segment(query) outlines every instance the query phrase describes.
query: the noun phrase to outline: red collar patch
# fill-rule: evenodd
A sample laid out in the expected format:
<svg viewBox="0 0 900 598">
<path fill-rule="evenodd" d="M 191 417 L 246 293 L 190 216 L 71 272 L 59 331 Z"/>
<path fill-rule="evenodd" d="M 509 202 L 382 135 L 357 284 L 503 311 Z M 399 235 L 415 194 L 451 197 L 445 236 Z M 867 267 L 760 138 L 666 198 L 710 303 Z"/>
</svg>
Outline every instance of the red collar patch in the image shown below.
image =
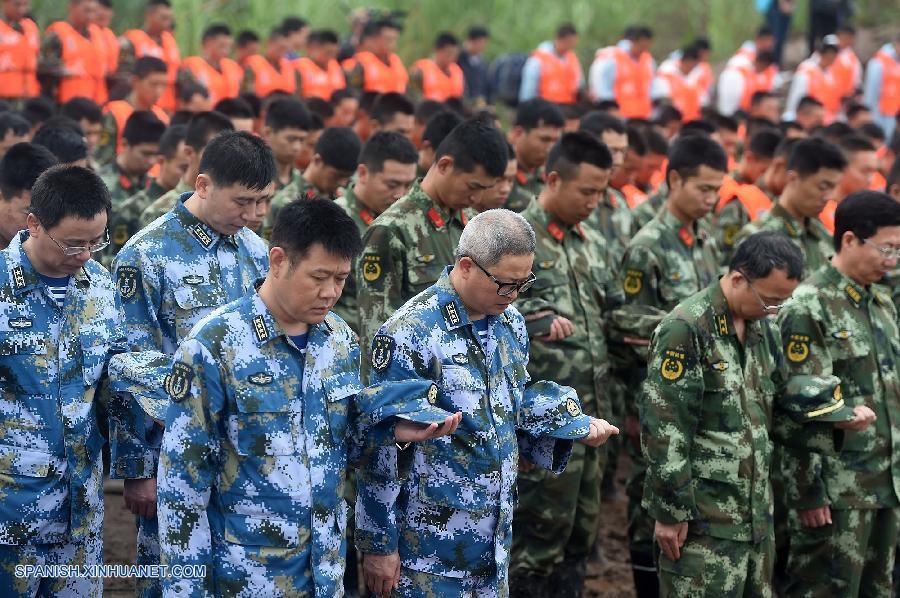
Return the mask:
<svg viewBox="0 0 900 598">
<path fill-rule="evenodd" d="M 548 232 L 559 242 L 563 242 L 562 241 L 565 235 L 564 231 L 555 223 L 551 222 L 547 228 Z"/>
<path fill-rule="evenodd" d="M 364 208 L 360 210 L 359 215 L 362 221 L 368 226 L 374 221 L 374 217 L 368 209 Z"/>
<path fill-rule="evenodd" d="M 682 227 L 679 231 L 678 235 L 681 241 L 688 247 L 693 247 L 695 240 L 694 236 L 692 234 L 686 227 Z"/>
<path fill-rule="evenodd" d="M 434 208 L 430 208 L 427 213 L 428 217 L 431 221 L 434 226 L 438 229 L 443 228 L 446 224 L 443 218 L 438 211 Z"/>
</svg>

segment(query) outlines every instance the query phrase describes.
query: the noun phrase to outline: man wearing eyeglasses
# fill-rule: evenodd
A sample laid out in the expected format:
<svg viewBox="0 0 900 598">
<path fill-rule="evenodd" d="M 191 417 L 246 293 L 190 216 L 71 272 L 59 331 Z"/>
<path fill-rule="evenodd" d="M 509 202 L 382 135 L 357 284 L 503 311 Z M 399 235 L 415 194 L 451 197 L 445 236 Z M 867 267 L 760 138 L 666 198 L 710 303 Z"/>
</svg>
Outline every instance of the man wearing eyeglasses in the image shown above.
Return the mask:
<svg viewBox="0 0 900 598">
<path fill-rule="evenodd" d="M 834 256 L 829 263 L 806 279 L 796 292 L 793 300 L 779 315 L 783 345 L 792 376 L 832 374 L 840 378 L 844 401 L 851 406 L 868 406 L 877 417 L 873 426 L 847 434 L 840 455 L 823 457 L 784 450 L 783 464 L 790 510 L 790 540 L 786 596 L 828 595 L 853 597 L 861 595 L 891 595 L 891 577 L 900 520 L 900 377 L 898 370 L 900 347 L 896 310 L 886 290 L 874 285 L 896 267 L 900 253 L 900 205 L 884 193 L 864 191 L 848 195 L 837 207 L 835 218 Z"/>
<path fill-rule="evenodd" d="M 748 237 L 734 253 L 727 274 L 678 305 L 657 327 L 651 338 L 647 376 L 639 397 L 642 447 L 647 466 L 642 505 L 654 522 L 661 597 L 728 596 L 771 596 L 775 551 L 770 470 L 773 438 L 809 453 L 836 453 L 841 432 L 835 433 L 834 428 L 858 429 L 870 423 L 874 415 L 865 407 L 854 409 L 843 404 L 840 381 L 828 375 L 789 378 L 776 327 L 770 317 L 782 309 L 801 280 L 803 265 L 800 250 L 782 233 L 766 232 Z"/>
<path fill-rule="evenodd" d="M 606 189 L 613 163 L 608 147 L 587 132 L 566 133 L 550 150 L 545 170 L 547 180 L 539 196 L 521 212 L 534 229 L 537 241 L 534 265 L 536 279 L 533 287 L 522 293 L 516 305 L 525 318 L 531 345 L 529 375 L 535 379 L 550 379 L 576 389 L 584 412 L 597 417 L 609 416 L 611 409 L 607 388 L 608 361 L 604 322 L 611 304 L 621 304 L 621 288 L 615 278 L 607 243 L 597 231 L 581 224 L 594 213 Z M 599 518 L 600 488 L 606 450 L 579 445 L 574 447 L 568 468 L 559 476 L 532 467 L 527 458 L 521 459 L 518 486 L 520 499 L 515 513 L 511 566 L 511 596 L 578 596 L 583 585 L 586 562 L 594 547 Z"/>
<path fill-rule="evenodd" d="M 31 208 L 26 219 L 27 230 L 19 232 L 0 256 L 0 446 L 0 587 L 10 596 L 99 596 L 102 592 L 102 578 L 42 577 L 32 574 L 16 576 L 17 565 L 59 565 L 81 567 L 102 565 L 103 481 L 101 449 L 105 442 L 97 422 L 100 398 L 95 396 L 111 350 L 121 351 L 122 339 L 116 328 L 121 319 L 114 285 L 109 273 L 90 257 L 108 244 L 107 223 L 111 203 L 108 191 L 98 176 L 89 170 L 74 166 L 54 166 L 42 174 L 31 189 Z"/>
<path fill-rule="evenodd" d="M 536 236 L 526 220 L 510 210 L 488 210 L 473 218 L 462 233 L 453 266 L 445 268 L 438 282 L 409 302 L 383 325 L 371 344 L 371 391 L 385 389 L 404 380 L 429 380 L 437 384 L 430 403 L 450 413 L 461 412 L 462 419 L 453 436 L 388 449 L 363 465 L 358 480 L 356 547 L 365 553 L 364 570 L 368 587 L 377 594 L 410 597 L 447 596 L 507 597 L 507 578 L 515 496 L 517 464 L 520 458 L 559 474 L 566 467 L 575 440 L 596 448 L 619 429 L 584 413 L 574 390 L 546 382 L 529 383 L 529 341 L 525 321 L 512 303 L 536 283 L 532 271 Z"/>
</svg>

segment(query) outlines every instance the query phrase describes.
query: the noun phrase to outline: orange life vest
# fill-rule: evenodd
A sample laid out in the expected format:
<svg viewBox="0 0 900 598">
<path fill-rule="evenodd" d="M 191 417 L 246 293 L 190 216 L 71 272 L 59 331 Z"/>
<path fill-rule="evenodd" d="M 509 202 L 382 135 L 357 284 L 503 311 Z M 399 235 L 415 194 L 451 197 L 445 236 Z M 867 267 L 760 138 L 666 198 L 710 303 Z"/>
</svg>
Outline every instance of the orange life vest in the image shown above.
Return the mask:
<svg viewBox="0 0 900 598">
<path fill-rule="evenodd" d="M 882 76 L 881 93 L 879 105 L 879 112 L 886 115 L 894 115 L 900 112 L 900 61 L 896 60 L 884 51 L 879 51 L 874 57 L 882 63 Z"/>
<path fill-rule="evenodd" d="M 772 208 L 772 201 L 760 188 L 753 184 L 737 182 L 732 176 L 726 176 L 719 190 L 720 199 L 715 210 L 718 214 L 727 204 L 736 199 L 742 204 L 751 221 L 755 221 Z"/>
<path fill-rule="evenodd" d="M 757 92 L 771 92 L 774 88 L 774 84 L 777 73 L 777 68 L 770 67 L 760 73 L 755 70 L 752 63 L 748 64 L 744 63 L 736 67 L 740 71 L 744 78 L 744 87 L 742 96 L 740 102 L 740 108 L 745 112 L 749 112 L 751 105 L 752 96 Z"/>
<path fill-rule="evenodd" d="M 104 44 L 104 52 L 106 56 L 107 73 L 115 73 L 118 69 L 118 63 L 120 48 L 119 41 L 112 29 L 105 27 L 99 27 Z"/>
<path fill-rule="evenodd" d="M 817 64 L 810 60 L 806 60 L 798 68 L 796 73 L 805 75 L 807 79 L 807 95 L 816 99 L 822 103 L 825 109 L 825 122 L 829 123 L 834 121 L 840 111 L 841 103 L 841 95 L 830 72 L 824 70 Z"/>
<path fill-rule="evenodd" d="M 633 209 L 648 200 L 647 194 L 645 194 L 633 184 L 627 183 L 619 190 L 625 198 L 629 209 Z"/>
<path fill-rule="evenodd" d="M 209 92 L 209 101 L 214 106 L 219 100 L 238 97 L 244 74 L 242 67 L 232 59 L 224 58 L 220 60 L 220 70 L 216 69 L 204 58 L 200 56 L 190 56 L 183 61 L 182 66 L 190 70 L 198 82 L 204 85 Z"/>
<path fill-rule="evenodd" d="M 356 53 L 354 60 L 362 66 L 364 74 L 363 92 L 384 93 L 394 92 L 405 93 L 408 81 L 408 74 L 400 58 L 395 54 L 390 54 L 389 64 L 386 64 L 372 52 L 365 51 Z"/>
<path fill-rule="evenodd" d="M 57 94 L 57 102 L 62 104 L 75 97 L 86 97 L 101 105 L 105 104 L 108 98 L 106 81 L 107 63 L 101 29 L 92 24 L 88 25 L 89 40 L 65 21 L 57 21 L 48 27 L 47 32 L 55 33 L 61 41 L 62 49 L 62 65 L 70 74 L 60 77 Z"/>
<path fill-rule="evenodd" d="M 121 153 L 123 146 L 123 135 L 126 122 L 131 115 L 135 112 L 135 108 L 126 99 L 109 102 L 105 107 L 103 112 L 112 114 L 116 122 L 117 128 L 116 153 Z M 162 122 L 168 125 L 171 119 L 164 110 L 158 106 L 153 106 L 151 110 Z"/>
<path fill-rule="evenodd" d="M 328 101 L 334 92 L 346 87 L 345 76 L 340 64 L 334 58 L 328 61 L 327 70 L 323 69 L 311 59 L 307 57 L 301 57 L 293 60 L 293 64 L 300 74 L 301 84 L 300 97 L 317 97 Z"/>
<path fill-rule="evenodd" d="M 538 95 L 547 101 L 559 104 L 573 104 L 577 102 L 579 80 L 581 76 L 581 67 L 577 57 L 572 51 L 568 51 L 561 59 L 555 53 L 540 49 L 536 49 L 532 54 L 540 63 L 540 79 Z"/>
<path fill-rule="evenodd" d="M 256 95 L 263 98 L 276 91 L 282 91 L 292 95 L 296 92 L 296 72 L 290 62 L 285 58 L 279 59 L 279 69 L 275 68 L 267 58 L 261 55 L 251 55 L 245 59 L 245 67 L 250 69 L 254 74 Z"/>
<path fill-rule="evenodd" d="M 835 200 L 829 200 L 826 204 L 819 216 L 820 221 L 821 221 L 830 234 L 834 235 L 836 209 L 838 205 Z"/>
<path fill-rule="evenodd" d="M 163 32 L 161 36 L 161 44 L 156 42 L 147 32 L 137 29 L 127 31 L 124 35 L 133 45 L 136 58 L 151 56 L 161 59 L 167 64 L 168 84 L 166 90 L 160 99 L 157 105 L 170 112 L 174 112 L 177 108 L 176 83 L 178 69 L 181 63 L 181 54 L 175 38 L 168 32 Z"/>
<path fill-rule="evenodd" d="M 40 90 L 36 75 L 37 59 L 40 47 L 40 32 L 36 24 L 30 19 L 24 18 L 19 23 L 23 33 L 19 33 L 4 21 L 0 19 L 0 97 L 15 99 L 39 96 Z"/>
<path fill-rule="evenodd" d="M 666 177 L 665 177 L 668 164 L 668 159 L 665 159 L 659 169 L 652 174 L 650 181 L 651 187 L 654 192 L 658 192 L 659 189 L 664 182 L 665 184 Z"/>
<path fill-rule="evenodd" d="M 840 98 L 849 96 L 854 93 L 858 76 L 861 71 L 861 63 L 852 48 L 848 47 L 839 51 L 834 63 L 829 68 L 835 87 Z"/>
<path fill-rule="evenodd" d="M 699 89 L 704 93 L 708 93 L 711 91 L 714 79 L 713 72 L 711 66 L 708 62 L 700 62 L 695 69 L 697 70 L 697 74 L 695 78 L 695 81 Z"/>
<path fill-rule="evenodd" d="M 672 104 L 682 113 L 683 122 L 689 122 L 700 118 L 702 97 L 703 92 L 698 81 L 691 82 L 678 68 L 672 70 L 660 71 L 660 75 L 668 82 L 670 91 Z"/>
<path fill-rule="evenodd" d="M 448 66 L 449 74 L 442 69 L 431 59 L 419 59 L 412 65 L 412 69 L 422 72 L 423 90 L 423 99 L 443 102 L 450 98 L 463 98 L 465 82 L 463 71 L 456 63 L 452 63 Z"/>
<path fill-rule="evenodd" d="M 627 119 L 632 118 L 649 119 L 652 111 L 652 104 L 650 94 L 650 88 L 654 74 L 651 55 L 646 52 L 642 53 L 638 60 L 633 59 L 631 55 L 621 48 L 616 47 L 613 54 L 616 61 L 616 72 L 614 88 L 614 94 L 623 117 Z"/>
<path fill-rule="evenodd" d="M 870 183 L 869 190 L 873 191 L 886 192 L 887 182 L 886 178 L 879 172 L 875 172 Z"/>
</svg>

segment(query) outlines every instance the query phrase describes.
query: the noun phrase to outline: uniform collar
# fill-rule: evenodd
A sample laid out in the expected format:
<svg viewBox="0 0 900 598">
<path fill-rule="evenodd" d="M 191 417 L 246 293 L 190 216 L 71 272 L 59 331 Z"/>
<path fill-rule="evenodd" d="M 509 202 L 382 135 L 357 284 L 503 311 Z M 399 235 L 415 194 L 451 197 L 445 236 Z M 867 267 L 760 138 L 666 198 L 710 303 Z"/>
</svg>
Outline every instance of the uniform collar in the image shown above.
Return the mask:
<svg viewBox="0 0 900 598">
<path fill-rule="evenodd" d="M 708 288 L 707 294 L 711 309 L 711 316 L 714 333 L 720 337 L 734 336 L 737 341 L 737 336 L 732 313 L 729 307 L 720 283 L 721 278 L 717 278 Z M 745 346 L 753 346 L 762 335 L 759 321 L 745 320 Z"/>
<path fill-rule="evenodd" d="M 288 183 L 282 185 L 278 179 L 276 179 L 276 192 L 281 190 L 295 182 L 299 182 L 299 180 L 302 176 L 302 172 L 296 168 L 293 168 Z"/>
<path fill-rule="evenodd" d="M 288 336 L 275 319 L 256 291 L 252 294 L 244 298 L 245 319 L 250 324 L 253 339 L 257 347 L 264 345 L 280 337 Z M 333 331 L 326 320 L 319 324 L 309 326 L 308 334 L 310 339 L 315 335 L 321 334 L 328 335 Z M 258 280 L 257 285 L 262 282 Z"/>
<path fill-rule="evenodd" d="M 447 329 L 452 330 L 472 325 L 466 308 L 450 280 L 449 275 L 454 266 L 446 266 L 439 279 L 435 284 L 437 290 L 436 294 L 440 311 Z M 510 322 L 506 312 L 498 316 L 487 316 L 489 325 L 497 321 Z"/>
<path fill-rule="evenodd" d="M 784 232 L 794 239 L 800 239 L 805 235 L 818 239 L 824 238 L 828 234 L 824 227 L 817 218 L 807 218 L 805 225 L 800 222 L 789 213 L 777 200 L 769 213 L 774 217 L 782 219 Z"/>
<path fill-rule="evenodd" d="M 351 213 L 356 215 L 367 227 L 371 225 L 374 219 L 379 215 L 364 205 L 359 199 L 355 193 L 355 184 L 351 183 L 348 187 L 345 188 L 343 196 Z"/>
<path fill-rule="evenodd" d="M 460 210 L 455 210 L 451 211 L 438 205 L 421 187 L 421 180 L 417 180 L 409 190 L 408 196 L 416 202 L 425 211 L 426 219 L 431 227 L 435 230 L 444 230 L 452 220 L 456 220 L 463 228 L 465 225 Z"/>
<path fill-rule="evenodd" d="M 39 274 L 30 261 L 22 245 L 29 235 L 28 231 L 20 231 L 13 239 L 5 251 L 10 283 L 14 295 L 18 296 L 45 285 Z M 91 276 L 83 266 L 72 278 L 80 289 L 91 285 Z"/>
<path fill-rule="evenodd" d="M 195 240 L 199 246 L 203 247 L 206 251 L 210 251 L 214 249 L 219 241 L 222 240 L 230 245 L 234 247 L 238 246 L 236 237 L 232 235 L 225 236 L 221 235 L 205 223 L 201 221 L 185 207 L 184 202 L 191 197 L 192 192 L 184 192 L 180 197 L 173 210 L 176 218 L 191 238 Z"/>
<path fill-rule="evenodd" d="M 559 222 L 548 212 L 540 205 L 539 201 L 534 200 L 525 211 L 530 211 L 530 215 L 535 216 L 538 223 L 553 239 L 559 243 L 563 243 L 567 235 L 574 235 L 581 238 L 582 240 L 586 240 L 586 234 L 581 223 L 573 225 L 566 225 Z"/>
<path fill-rule="evenodd" d="M 879 303 L 883 303 L 885 299 L 880 294 L 871 288 L 867 288 L 857 283 L 847 276 L 842 273 L 829 261 L 823 271 L 823 274 L 826 280 L 840 290 L 841 294 L 845 297 L 850 304 L 857 308 L 863 307 L 873 296 Z"/>
<path fill-rule="evenodd" d="M 699 232 L 699 228 L 696 220 L 690 227 L 685 226 L 671 211 L 665 204 L 659 214 L 659 218 L 664 227 L 672 231 L 683 245 L 688 248 L 692 248 L 699 240 L 702 244 L 703 239 Z"/>
<path fill-rule="evenodd" d="M 516 178 L 517 182 L 522 186 L 528 186 L 536 182 L 545 182 L 544 175 L 544 167 L 540 166 L 534 170 L 531 174 L 526 173 L 523 169 L 517 169 Z"/>
</svg>

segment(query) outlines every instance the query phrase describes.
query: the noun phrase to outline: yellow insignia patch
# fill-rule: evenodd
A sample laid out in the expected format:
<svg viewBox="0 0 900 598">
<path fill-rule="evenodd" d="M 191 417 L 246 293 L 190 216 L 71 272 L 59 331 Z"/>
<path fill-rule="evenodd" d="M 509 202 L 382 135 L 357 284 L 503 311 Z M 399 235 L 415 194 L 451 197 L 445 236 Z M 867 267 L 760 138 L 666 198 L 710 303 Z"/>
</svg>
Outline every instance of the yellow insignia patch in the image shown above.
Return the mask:
<svg viewBox="0 0 900 598">
<path fill-rule="evenodd" d="M 794 363 L 802 363 L 806 361 L 810 354 L 810 337 L 806 335 L 791 335 L 785 350 L 786 355 L 789 360 Z"/>
<path fill-rule="evenodd" d="M 671 280 L 677 282 L 681 280 L 682 276 L 680 272 L 676 272 L 671 275 Z"/>
<path fill-rule="evenodd" d="M 362 270 L 364 280 L 370 283 L 378 281 L 382 275 L 381 256 L 377 255 L 367 255 L 363 257 Z"/>
<path fill-rule="evenodd" d="M 716 316 L 716 321 L 719 333 L 726 336 L 729 332 L 728 318 L 726 314 L 720 314 Z"/>
<path fill-rule="evenodd" d="M 165 377 L 164 384 L 164 389 L 167 393 L 174 401 L 179 402 L 183 400 L 188 396 L 193 378 L 193 371 L 188 364 L 181 362 L 175 362 L 172 368 L 172 372 Z"/>
<path fill-rule="evenodd" d="M 741 229 L 741 226 L 738 224 L 731 224 L 726 226 L 723 232 L 723 242 L 726 246 L 731 247 L 734 245 L 737 236 Z"/>
<path fill-rule="evenodd" d="M 626 293 L 632 295 L 639 293 L 642 287 L 643 272 L 635 270 L 627 270 L 626 273 L 623 284 L 623 288 Z"/>
<path fill-rule="evenodd" d="M 269 336 L 269 333 L 265 323 L 264 317 L 260 315 L 255 317 L 252 321 L 252 323 L 254 334 L 258 342 L 262 342 L 268 340 Z"/>
<path fill-rule="evenodd" d="M 438 389 L 436 385 L 432 384 L 427 394 L 427 399 L 429 403 L 433 405 L 436 404 L 437 400 L 438 393 Z"/>
<path fill-rule="evenodd" d="M 853 334 L 851 330 L 843 329 L 832 333 L 833 338 L 840 340 L 847 340 L 851 338 Z"/>
<path fill-rule="evenodd" d="M 853 286 L 853 285 L 849 284 L 845 287 L 845 291 L 847 295 L 851 300 L 857 306 L 861 303 L 862 297 L 859 291 Z"/>
<path fill-rule="evenodd" d="M 581 410 L 579 405 L 577 401 L 571 397 L 566 400 L 566 410 L 569 415 L 573 417 L 577 417 L 581 414 Z"/>
<path fill-rule="evenodd" d="M 833 392 L 833 397 L 836 402 L 842 401 L 842 392 L 840 384 L 837 384 Z"/>
<path fill-rule="evenodd" d="M 435 255 L 431 254 L 427 254 L 427 255 L 418 256 L 416 260 L 422 263 L 426 264 L 430 263 L 435 259 Z"/>
<path fill-rule="evenodd" d="M 663 378 L 671 382 L 677 381 L 683 377 L 685 368 L 684 359 L 685 355 L 681 352 L 669 350 L 665 352 L 665 357 L 662 362 L 660 372 Z"/>
</svg>

